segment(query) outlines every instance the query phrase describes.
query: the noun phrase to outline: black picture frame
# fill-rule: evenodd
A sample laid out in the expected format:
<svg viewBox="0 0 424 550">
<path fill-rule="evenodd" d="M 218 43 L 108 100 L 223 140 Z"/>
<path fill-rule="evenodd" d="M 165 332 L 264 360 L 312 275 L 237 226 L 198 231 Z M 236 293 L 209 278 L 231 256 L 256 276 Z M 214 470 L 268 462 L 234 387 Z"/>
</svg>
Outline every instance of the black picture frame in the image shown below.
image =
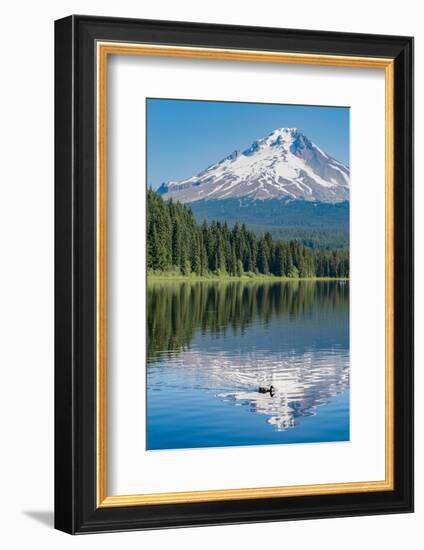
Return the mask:
<svg viewBox="0 0 424 550">
<path fill-rule="evenodd" d="M 356 34 L 300 30 L 141 20 L 73 15 L 55 22 L 55 528 L 72 534 L 173 527 L 241 523 L 409 512 L 413 511 L 413 41 L 411 37 Z M 381 57 L 394 59 L 394 277 L 395 281 L 394 308 L 395 313 L 394 346 L 394 490 L 356 493 L 138 506 L 97 507 L 96 491 L 96 157 L 95 44 L 98 40 L 306 53 L 342 56 Z"/>
</svg>

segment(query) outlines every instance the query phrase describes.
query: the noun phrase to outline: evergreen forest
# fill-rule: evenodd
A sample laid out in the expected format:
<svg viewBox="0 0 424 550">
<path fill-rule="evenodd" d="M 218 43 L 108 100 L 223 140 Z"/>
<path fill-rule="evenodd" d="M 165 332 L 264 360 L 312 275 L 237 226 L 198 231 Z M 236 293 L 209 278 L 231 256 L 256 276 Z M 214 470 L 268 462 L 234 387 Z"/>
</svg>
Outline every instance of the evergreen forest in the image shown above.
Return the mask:
<svg viewBox="0 0 424 550">
<path fill-rule="evenodd" d="M 147 266 L 150 275 L 170 274 L 188 276 L 216 277 L 269 276 L 296 278 L 349 278 L 349 254 L 347 248 L 339 249 L 314 248 L 306 246 L 297 239 L 288 239 L 274 238 L 269 231 L 259 235 L 237 222 L 231 227 L 225 222 L 213 220 L 198 223 L 190 207 L 172 200 L 166 201 L 150 188 L 147 193 Z"/>
</svg>

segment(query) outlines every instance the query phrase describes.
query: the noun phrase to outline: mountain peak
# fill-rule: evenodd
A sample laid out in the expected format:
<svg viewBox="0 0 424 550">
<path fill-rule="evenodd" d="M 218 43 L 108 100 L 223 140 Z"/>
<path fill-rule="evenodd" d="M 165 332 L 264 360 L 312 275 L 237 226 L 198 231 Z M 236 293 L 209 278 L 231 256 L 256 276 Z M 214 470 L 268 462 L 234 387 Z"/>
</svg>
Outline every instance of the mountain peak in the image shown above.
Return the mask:
<svg viewBox="0 0 424 550">
<path fill-rule="evenodd" d="M 246 155 L 251 155 L 258 151 L 267 147 L 271 147 L 282 146 L 288 147 L 297 139 L 301 137 L 306 137 L 296 128 L 277 128 L 266 137 L 258 140 L 255 140 L 251 146 L 242 153 Z"/>
<path fill-rule="evenodd" d="M 349 168 L 326 153 L 311 141 L 297 128 L 280 127 L 274 130 L 268 136 L 254 141 L 250 147 L 242 152 L 237 150 L 218 162 L 210 166 L 195 176 L 178 182 L 171 181 L 163 183 L 157 192 L 185 203 L 204 199 L 221 199 L 239 197 L 246 197 L 263 200 L 274 198 L 298 199 L 333 203 L 349 199 Z"/>
<path fill-rule="evenodd" d="M 276 129 L 270 133 L 268 137 L 271 138 L 276 138 L 280 137 L 287 138 L 292 138 L 299 134 L 303 133 L 297 128 L 282 127 Z"/>
</svg>

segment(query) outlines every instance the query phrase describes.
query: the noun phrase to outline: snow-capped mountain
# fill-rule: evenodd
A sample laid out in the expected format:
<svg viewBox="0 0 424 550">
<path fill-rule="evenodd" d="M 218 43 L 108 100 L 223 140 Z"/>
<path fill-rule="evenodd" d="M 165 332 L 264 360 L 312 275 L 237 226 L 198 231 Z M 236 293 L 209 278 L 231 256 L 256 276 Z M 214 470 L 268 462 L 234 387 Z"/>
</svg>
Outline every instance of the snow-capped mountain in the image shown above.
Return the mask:
<svg viewBox="0 0 424 550">
<path fill-rule="evenodd" d="M 335 203 L 349 200 L 349 168 L 329 155 L 321 149 L 296 128 L 280 128 L 275 130 L 268 136 L 255 142 L 243 152 L 235 151 L 227 157 L 196 175 L 181 181 L 166 181 L 159 187 L 158 192 L 168 198 L 173 198 L 184 203 L 212 199 L 223 199 L 245 197 L 262 200 L 280 198 Z"/>
</svg>

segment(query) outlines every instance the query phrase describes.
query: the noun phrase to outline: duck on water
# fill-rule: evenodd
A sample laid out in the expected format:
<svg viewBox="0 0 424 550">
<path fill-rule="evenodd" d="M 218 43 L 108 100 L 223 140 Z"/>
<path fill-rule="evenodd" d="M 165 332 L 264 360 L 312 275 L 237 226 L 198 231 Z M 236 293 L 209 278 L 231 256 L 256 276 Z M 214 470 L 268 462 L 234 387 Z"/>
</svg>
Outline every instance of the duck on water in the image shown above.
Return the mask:
<svg viewBox="0 0 424 550">
<path fill-rule="evenodd" d="M 260 393 L 264 393 L 262 394 L 269 393 L 272 398 L 275 393 L 275 389 L 273 385 L 269 385 L 271 386 L 259 386 L 258 391 Z"/>
</svg>

